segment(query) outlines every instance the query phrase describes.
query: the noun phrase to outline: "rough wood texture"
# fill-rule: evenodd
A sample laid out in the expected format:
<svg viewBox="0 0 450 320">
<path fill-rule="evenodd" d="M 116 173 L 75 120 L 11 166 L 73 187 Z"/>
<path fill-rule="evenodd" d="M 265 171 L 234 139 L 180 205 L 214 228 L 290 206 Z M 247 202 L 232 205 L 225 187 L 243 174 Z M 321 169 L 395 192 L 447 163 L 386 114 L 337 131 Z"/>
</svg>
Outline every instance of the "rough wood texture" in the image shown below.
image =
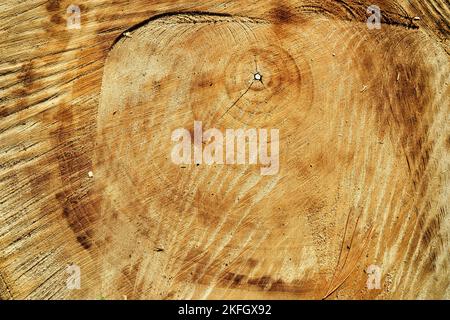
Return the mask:
<svg viewBox="0 0 450 320">
<path fill-rule="evenodd" d="M 66 28 L 68 1 L 8 1 L 0 3 L 0 299 L 74 299 L 279 298 L 383 299 L 400 298 L 450 298 L 449 231 L 449 55 L 450 9 L 447 1 L 330 1 L 310 0 L 288 1 L 82 1 L 80 30 Z M 176 166 L 170 160 L 172 130 L 179 127 L 191 129 L 194 120 L 202 121 L 206 128 L 280 128 L 280 173 L 274 176 L 260 176 L 258 165 Z M 73 263 L 81 267 L 81 290 L 66 289 L 67 265 Z M 374 4 L 382 9 L 382 29 L 367 29 L 367 6 Z M 378 264 L 382 272 L 381 289 L 367 290 L 367 267 Z M 256 67 L 262 73 L 264 84 L 251 80 Z"/>
</svg>

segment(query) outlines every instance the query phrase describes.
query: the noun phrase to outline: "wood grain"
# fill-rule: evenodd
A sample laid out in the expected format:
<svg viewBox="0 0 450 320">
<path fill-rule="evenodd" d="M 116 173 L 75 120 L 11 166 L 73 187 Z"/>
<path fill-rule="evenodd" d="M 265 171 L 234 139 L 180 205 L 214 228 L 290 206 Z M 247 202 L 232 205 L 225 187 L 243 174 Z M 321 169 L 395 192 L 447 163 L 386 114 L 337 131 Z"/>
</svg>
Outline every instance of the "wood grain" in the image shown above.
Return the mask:
<svg viewBox="0 0 450 320">
<path fill-rule="evenodd" d="M 446 1 L 332 1 L 312 0 L 290 1 L 82 1 L 80 30 L 66 28 L 66 9 L 73 2 L 56 0 L 19 2 L 8 0 L 0 5 L 0 299 L 261 299 L 450 299 L 449 244 L 449 56 L 450 8 Z M 192 130 L 193 120 L 202 121 L 205 128 L 278 128 L 280 132 L 280 173 L 261 177 L 258 165 L 174 165 L 170 160 L 172 130 L 181 127 Z M 81 289 L 69 291 L 66 286 L 68 264 L 75 264 L 81 267 Z M 369 30 L 366 24 L 368 5 L 379 5 L 382 14 L 381 29 Z M 367 290 L 368 266 L 379 265 L 382 272 L 381 289 Z M 251 79 L 257 69 L 263 76 L 262 83 Z"/>
</svg>

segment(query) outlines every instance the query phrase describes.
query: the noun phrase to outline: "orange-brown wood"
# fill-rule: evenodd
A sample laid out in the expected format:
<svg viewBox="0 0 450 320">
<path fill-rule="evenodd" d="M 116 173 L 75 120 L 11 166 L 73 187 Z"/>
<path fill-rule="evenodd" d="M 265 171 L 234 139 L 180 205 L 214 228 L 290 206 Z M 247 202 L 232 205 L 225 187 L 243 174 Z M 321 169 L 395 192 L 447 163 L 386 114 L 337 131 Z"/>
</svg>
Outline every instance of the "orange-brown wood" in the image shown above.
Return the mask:
<svg viewBox="0 0 450 320">
<path fill-rule="evenodd" d="M 449 5 L 444 1 L 411 2 L 402 0 L 366 1 L 166 1 L 85 1 L 80 5 L 81 29 L 67 29 L 69 1 L 32 1 L 21 3 L 6 1 L 0 5 L 0 299 L 302 299 L 378 299 L 449 298 L 449 101 Z M 194 133 L 194 121 L 201 121 L 204 129 L 279 128 L 279 171 L 273 175 L 261 175 L 261 164 L 173 164 L 171 132 L 180 127 Z M 68 264 L 81 268 L 81 289 L 67 289 Z M 381 11 L 381 29 L 368 29 L 368 6 L 377 5 Z M 381 288 L 367 288 L 372 266 L 380 267 Z"/>
</svg>

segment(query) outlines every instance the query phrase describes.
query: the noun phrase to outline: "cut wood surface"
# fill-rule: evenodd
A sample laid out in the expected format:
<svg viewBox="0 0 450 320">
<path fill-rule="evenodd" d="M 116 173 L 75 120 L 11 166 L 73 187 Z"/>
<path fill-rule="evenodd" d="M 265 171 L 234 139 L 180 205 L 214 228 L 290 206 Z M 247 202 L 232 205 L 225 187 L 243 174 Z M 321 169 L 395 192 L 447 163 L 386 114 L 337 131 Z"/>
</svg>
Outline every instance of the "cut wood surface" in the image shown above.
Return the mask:
<svg viewBox="0 0 450 320">
<path fill-rule="evenodd" d="M 449 215 L 449 104 L 449 58 L 450 8 L 447 0 L 409 1 L 404 0 L 342 1 L 303 0 L 293 1 L 195 1 L 191 0 L 85 1 L 4 1 L 0 6 L 0 299 L 450 299 Z M 261 175 L 261 164 L 173 164 L 171 132 L 182 127 L 194 134 L 194 121 L 201 121 L 204 129 L 279 129 L 279 171 L 272 175 Z M 67 286 L 69 265 L 80 267 L 81 287 L 74 290 Z M 71 3 L 80 7 L 81 29 L 67 29 Z M 381 9 L 381 29 L 368 29 L 371 4 Z M 380 288 L 368 287 L 374 268 L 380 273 Z"/>
</svg>

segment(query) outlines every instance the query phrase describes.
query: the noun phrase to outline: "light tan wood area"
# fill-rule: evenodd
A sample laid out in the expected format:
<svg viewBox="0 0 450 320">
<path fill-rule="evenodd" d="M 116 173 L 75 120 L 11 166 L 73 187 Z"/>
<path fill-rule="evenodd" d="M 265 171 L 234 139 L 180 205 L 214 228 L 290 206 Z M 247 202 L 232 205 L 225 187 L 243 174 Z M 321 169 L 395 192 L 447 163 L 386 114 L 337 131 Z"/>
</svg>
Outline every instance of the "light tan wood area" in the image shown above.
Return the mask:
<svg viewBox="0 0 450 320">
<path fill-rule="evenodd" d="M 67 28 L 69 1 L 29 1 L 21 3 L 8 0 L 0 5 L 0 299 L 387 299 L 450 299 L 449 230 L 449 57 L 450 7 L 446 1 L 316 1 L 85 1 L 79 4 L 81 29 Z M 171 140 L 174 129 L 185 128 L 194 137 L 194 121 L 202 121 L 203 131 L 213 128 L 225 133 L 227 129 L 279 129 L 279 169 L 272 175 L 261 175 L 262 164 L 173 163 L 171 156 L 175 142 Z M 67 287 L 69 265 L 80 267 L 81 288 L 73 290 Z M 377 5 L 381 11 L 381 28 L 368 28 L 369 5 Z M 371 288 L 367 281 L 380 275 L 380 287 Z"/>
</svg>

